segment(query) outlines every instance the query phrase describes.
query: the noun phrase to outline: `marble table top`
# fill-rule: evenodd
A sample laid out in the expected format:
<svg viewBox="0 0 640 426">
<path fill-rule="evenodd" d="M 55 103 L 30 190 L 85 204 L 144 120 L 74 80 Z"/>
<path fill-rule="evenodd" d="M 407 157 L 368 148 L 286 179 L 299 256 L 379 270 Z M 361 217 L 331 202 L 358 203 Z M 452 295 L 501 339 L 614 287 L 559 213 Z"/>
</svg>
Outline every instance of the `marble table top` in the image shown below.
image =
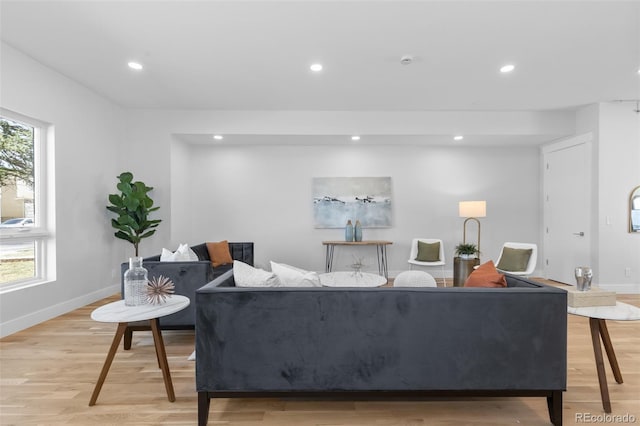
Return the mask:
<svg viewBox="0 0 640 426">
<path fill-rule="evenodd" d="M 126 306 L 123 299 L 100 307 L 94 310 L 91 314 L 91 318 L 96 321 L 103 322 L 114 322 L 119 323 L 139 321 L 162 317 L 179 311 L 187 307 L 190 303 L 189 298 L 179 295 L 173 295 L 167 299 L 165 303 L 156 305 L 148 304 L 136 306 Z"/>
<path fill-rule="evenodd" d="M 588 317 L 608 320 L 627 321 L 640 320 L 640 308 L 629 304 L 617 301 L 615 306 L 572 307 L 568 307 L 568 313 L 571 314 Z"/>
<path fill-rule="evenodd" d="M 387 283 L 387 279 L 383 276 L 375 274 L 363 272 L 338 271 L 336 272 L 332 272 L 319 274 L 320 282 L 323 286 L 332 287 L 378 287 Z"/>
</svg>

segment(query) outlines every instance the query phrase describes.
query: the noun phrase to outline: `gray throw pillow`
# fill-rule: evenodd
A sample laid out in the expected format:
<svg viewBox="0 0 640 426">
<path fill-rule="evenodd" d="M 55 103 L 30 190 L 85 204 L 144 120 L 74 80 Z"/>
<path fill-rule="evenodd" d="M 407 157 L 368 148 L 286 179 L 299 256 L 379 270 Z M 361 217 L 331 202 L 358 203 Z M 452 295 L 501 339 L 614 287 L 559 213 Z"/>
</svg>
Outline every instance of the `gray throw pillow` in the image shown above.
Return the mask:
<svg viewBox="0 0 640 426">
<path fill-rule="evenodd" d="M 498 264 L 496 267 L 501 270 L 512 272 L 522 272 L 526 271 L 529 260 L 532 253 L 532 249 L 517 249 L 504 246 L 502 255 Z"/>
</svg>

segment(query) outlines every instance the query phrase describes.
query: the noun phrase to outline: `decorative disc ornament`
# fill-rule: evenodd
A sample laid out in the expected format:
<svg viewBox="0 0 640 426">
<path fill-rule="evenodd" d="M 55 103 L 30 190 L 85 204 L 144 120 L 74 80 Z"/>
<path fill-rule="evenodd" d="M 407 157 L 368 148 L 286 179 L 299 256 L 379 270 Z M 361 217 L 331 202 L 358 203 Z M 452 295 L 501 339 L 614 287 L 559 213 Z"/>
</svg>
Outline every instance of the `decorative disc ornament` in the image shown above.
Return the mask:
<svg viewBox="0 0 640 426">
<path fill-rule="evenodd" d="M 149 303 L 154 305 L 159 304 L 165 303 L 167 298 L 172 296 L 170 295 L 174 293 L 174 284 L 170 279 L 161 275 L 158 277 L 152 277 L 152 279 L 148 281 L 147 286 L 147 299 Z"/>
</svg>

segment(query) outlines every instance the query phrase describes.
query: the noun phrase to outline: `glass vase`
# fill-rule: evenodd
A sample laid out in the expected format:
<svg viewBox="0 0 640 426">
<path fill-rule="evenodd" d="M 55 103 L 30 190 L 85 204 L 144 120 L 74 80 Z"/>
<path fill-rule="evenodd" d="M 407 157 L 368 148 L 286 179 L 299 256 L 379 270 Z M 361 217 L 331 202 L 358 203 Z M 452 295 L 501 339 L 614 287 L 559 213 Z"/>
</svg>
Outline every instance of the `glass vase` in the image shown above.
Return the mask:
<svg viewBox="0 0 640 426">
<path fill-rule="evenodd" d="M 124 298 L 126 306 L 135 306 L 147 304 L 147 290 L 148 272 L 142 265 L 143 261 L 142 257 L 133 257 L 129 259 L 129 268 L 124 275 Z"/>
<path fill-rule="evenodd" d="M 363 241 L 362 240 L 362 228 L 361 224 L 359 220 L 356 220 L 356 223 L 354 227 L 354 241 L 359 242 Z"/>
<path fill-rule="evenodd" d="M 351 220 L 348 220 L 347 224 L 345 228 L 345 241 L 349 242 L 353 241 L 354 237 L 354 229 Z"/>
<path fill-rule="evenodd" d="M 591 284 L 593 273 L 591 268 L 583 266 L 584 267 L 575 267 L 575 275 L 577 287 L 578 291 L 589 291 L 591 288 Z"/>
</svg>

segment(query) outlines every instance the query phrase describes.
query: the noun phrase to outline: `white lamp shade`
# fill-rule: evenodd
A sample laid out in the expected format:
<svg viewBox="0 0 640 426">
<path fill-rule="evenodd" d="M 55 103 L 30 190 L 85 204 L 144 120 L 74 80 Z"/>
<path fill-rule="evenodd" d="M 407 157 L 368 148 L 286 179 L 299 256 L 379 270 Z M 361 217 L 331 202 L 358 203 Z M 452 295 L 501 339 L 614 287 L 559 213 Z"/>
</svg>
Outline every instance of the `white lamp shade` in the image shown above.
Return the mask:
<svg viewBox="0 0 640 426">
<path fill-rule="evenodd" d="M 486 217 L 486 201 L 460 201 L 459 204 L 459 217 L 463 217 L 468 218 L 472 217 L 475 218 L 482 217 Z"/>
</svg>

